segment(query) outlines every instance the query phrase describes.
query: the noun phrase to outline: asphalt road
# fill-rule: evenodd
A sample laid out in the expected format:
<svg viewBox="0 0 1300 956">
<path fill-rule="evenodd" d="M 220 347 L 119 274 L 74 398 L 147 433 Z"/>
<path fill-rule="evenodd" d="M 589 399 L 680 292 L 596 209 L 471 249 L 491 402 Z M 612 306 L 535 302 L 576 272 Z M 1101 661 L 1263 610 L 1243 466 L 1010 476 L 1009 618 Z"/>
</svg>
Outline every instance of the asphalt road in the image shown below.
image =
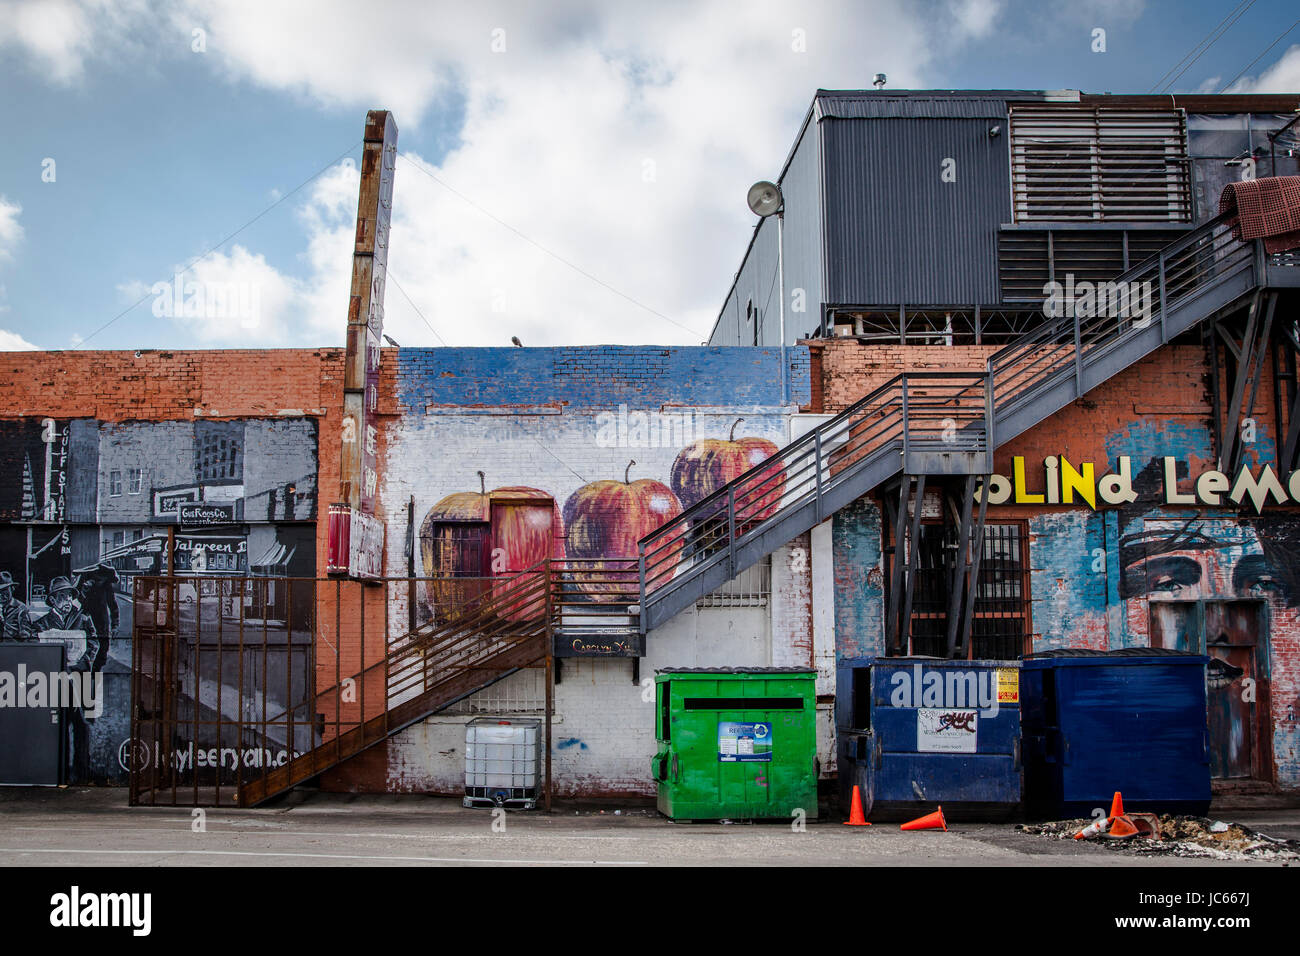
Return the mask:
<svg viewBox="0 0 1300 956">
<path fill-rule="evenodd" d="M 1089 843 L 1052 840 L 1018 831 L 1012 824 L 950 824 L 949 831 L 901 832 L 894 823 L 854 829 L 835 822 L 811 822 L 799 833 L 787 823 L 726 824 L 674 823 L 645 808 L 630 807 L 619 812 L 559 807 L 554 814 L 519 811 L 495 818 L 491 811 L 463 809 L 456 800 L 413 796 L 356 796 L 312 793 L 266 809 L 204 811 L 201 832 L 191 809 L 128 808 L 125 789 L 0 790 L 0 866 L 485 866 L 494 864 L 635 867 L 657 865 L 1020 866 L 1270 866 L 1263 863 L 1132 856 Z M 1280 837 L 1300 837 L 1300 810 L 1243 812 L 1232 819 Z"/>
</svg>

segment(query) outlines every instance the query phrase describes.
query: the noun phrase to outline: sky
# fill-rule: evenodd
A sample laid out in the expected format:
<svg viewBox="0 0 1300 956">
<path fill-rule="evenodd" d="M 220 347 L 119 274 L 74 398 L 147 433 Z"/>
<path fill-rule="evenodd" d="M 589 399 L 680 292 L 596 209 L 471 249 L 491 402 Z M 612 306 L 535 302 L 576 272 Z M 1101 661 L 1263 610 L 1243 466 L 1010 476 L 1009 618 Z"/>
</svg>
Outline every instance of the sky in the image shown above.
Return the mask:
<svg viewBox="0 0 1300 956">
<path fill-rule="evenodd" d="M 750 183 L 777 176 L 817 88 L 868 88 L 877 72 L 895 89 L 1076 89 L 1093 92 L 1300 92 L 1300 13 L 1292 0 L 860 0 L 786 3 L 761 0 L 477 2 L 410 0 L 0 0 L 0 349 L 310 347 L 344 344 L 365 111 L 389 108 L 399 129 L 384 331 L 403 346 L 622 344 L 699 344 L 707 338 L 755 225 L 744 199 Z M 1227 28 L 1191 62 L 1191 54 L 1222 25 Z"/>
</svg>

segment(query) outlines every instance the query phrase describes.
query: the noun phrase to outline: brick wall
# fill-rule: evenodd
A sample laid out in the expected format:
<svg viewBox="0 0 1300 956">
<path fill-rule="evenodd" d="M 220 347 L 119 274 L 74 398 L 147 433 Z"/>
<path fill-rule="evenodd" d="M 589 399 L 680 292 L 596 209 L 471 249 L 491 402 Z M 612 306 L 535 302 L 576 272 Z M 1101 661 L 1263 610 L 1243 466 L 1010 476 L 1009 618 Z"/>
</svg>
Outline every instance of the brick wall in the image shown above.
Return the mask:
<svg viewBox="0 0 1300 956">
<path fill-rule="evenodd" d="M 68 777 L 72 782 L 125 782 L 124 754 L 131 754 L 129 712 L 132 612 L 129 575 L 166 572 L 167 510 L 203 485 L 205 495 L 229 492 L 240 530 L 220 530 L 206 538 L 183 529 L 175 536 L 177 570 L 248 571 L 258 559 L 295 554 L 289 574 L 310 574 L 325 564 L 324 522 L 314 524 L 319 502 L 331 500 L 337 489 L 343 353 L 339 350 L 225 351 L 141 351 L 0 352 L 0 475 L 0 567 L 10 574 L 41 640 L 66 643 L 69 663 L 93 652 L 88 629 L 47 627 L 51 584 L 104 560 L 121 572 L 114 597 L 120 617 L 115 631 L 107 618 L 95 627 L 112 632 L 106 655 L 95 659 L 108 687 L 102 715 L 93 722 L 74 721 Z"/>
</svg>

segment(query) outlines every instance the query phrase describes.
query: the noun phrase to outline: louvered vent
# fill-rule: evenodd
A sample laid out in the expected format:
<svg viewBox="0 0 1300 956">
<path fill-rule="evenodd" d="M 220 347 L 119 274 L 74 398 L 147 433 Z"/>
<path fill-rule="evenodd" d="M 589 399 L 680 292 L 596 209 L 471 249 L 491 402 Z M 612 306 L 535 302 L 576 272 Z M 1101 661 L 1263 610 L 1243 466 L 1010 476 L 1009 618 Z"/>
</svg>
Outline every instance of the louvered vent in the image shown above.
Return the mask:
<svg viewBox="0 0 1300 956">
<path fill-rule="evenodd" d="M 1183 234 L 1181 230 L 1160 230 L 1076 229 L 1060 230 L 1032 229 L 1007 229 L 999 234 L 999 274 L 1003 302 L 1040 301 L 1044 295 L 1043 286 L 1051 280 L 1065 281 L 1066 276 L 1073 274 L 1075 281 L 1104 281 L 1113 279 L 1128 269 L 1158 255 L 1160 249 Z"/>
<path fill-rule="evenodd" d="M 1017 222 L 1119 221 L 1138 222 L 1191 222 L 1191 200 L 1185 118 L 1181 110 L 1163 111 L 1068 107 L 1013 107 L 1010 116 L 1014 215 Z"/>
</svg>

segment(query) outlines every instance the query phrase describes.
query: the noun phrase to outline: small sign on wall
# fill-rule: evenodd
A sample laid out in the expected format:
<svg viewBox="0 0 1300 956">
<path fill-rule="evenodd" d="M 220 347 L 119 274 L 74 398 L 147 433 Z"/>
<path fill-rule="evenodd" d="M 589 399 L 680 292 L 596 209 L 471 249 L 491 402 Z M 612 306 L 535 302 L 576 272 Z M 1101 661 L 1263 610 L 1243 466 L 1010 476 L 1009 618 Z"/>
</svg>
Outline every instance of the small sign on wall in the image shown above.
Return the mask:
<svg viewBox="0 0 1300 956">
<path fill-rule="evenodd" d="M 364 579 L 380 578 L 383 574 L 383 558 L 385 527 L 383 521 L 343 504 L 331 504 L 328 515 L 328 574 Z"/>
<path fill-rule="evenodd" d="M 177 507 L 180 523 L 184 527 L 206 527 L 232 524 L 236 522 L 236 507 L 234 503 L 196 504 L 181 503 Z"/>
<path fill-rule="evenodd" d="M 730 763 L 755 762 L 771 762 L 773 750 L 773 725 L 769 722 L 745 722 L 719 721 L 718 726 L 718 761 Z"/>
</svg>

